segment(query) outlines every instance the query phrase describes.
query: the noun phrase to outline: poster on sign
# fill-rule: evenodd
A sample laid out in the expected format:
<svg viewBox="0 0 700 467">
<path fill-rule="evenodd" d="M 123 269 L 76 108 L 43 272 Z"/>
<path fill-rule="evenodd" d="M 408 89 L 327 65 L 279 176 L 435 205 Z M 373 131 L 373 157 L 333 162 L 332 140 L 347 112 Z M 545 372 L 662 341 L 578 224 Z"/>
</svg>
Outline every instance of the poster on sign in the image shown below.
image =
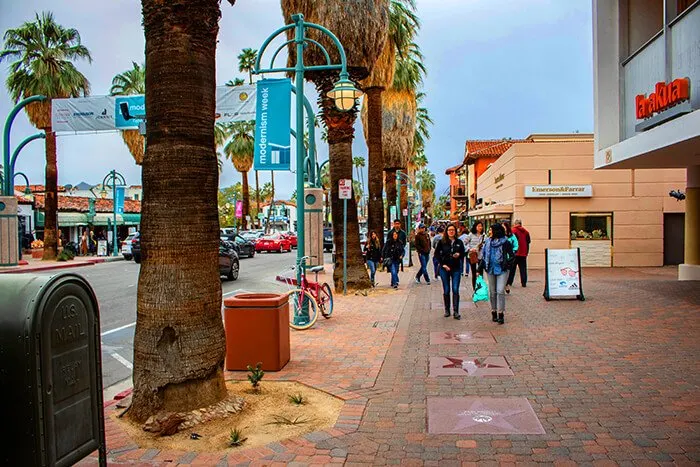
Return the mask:
<svg viewBox="0 0 700 467">
<path fill-rule="evenodd" d="M 582 301 L 585 300 L 582 285 L 582 272 L 580 264 L 580 248 L 574 249 L 545 249 L 545 288 L 543 296 L 548 301 L 553 298 L 575 298 Z"/>
</svg>

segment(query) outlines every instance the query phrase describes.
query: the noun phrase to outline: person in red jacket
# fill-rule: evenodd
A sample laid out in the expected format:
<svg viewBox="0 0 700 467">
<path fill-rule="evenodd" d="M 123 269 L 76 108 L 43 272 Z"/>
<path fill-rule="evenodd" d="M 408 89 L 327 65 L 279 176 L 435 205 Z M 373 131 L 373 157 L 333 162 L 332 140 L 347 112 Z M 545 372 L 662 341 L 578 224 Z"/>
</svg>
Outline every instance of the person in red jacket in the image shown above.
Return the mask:
<svg viewBox="0 0 700 467">
<path fill-rule="evenodd" d="M 527 281 L 527 257 L 529 253 L 529 246 L 531 241 L 529 232 L 523 227 L 520 219 L 516 219 L 513 224 L 512 232 L 516 237 L 518 241 L 518 247 L 515 258 L 515 263 L 510 271 L 507 283 L 508 289 L 514 282 L 516 268 L 519 268 L 522 287 L 526 287 Z"/>
</svg>

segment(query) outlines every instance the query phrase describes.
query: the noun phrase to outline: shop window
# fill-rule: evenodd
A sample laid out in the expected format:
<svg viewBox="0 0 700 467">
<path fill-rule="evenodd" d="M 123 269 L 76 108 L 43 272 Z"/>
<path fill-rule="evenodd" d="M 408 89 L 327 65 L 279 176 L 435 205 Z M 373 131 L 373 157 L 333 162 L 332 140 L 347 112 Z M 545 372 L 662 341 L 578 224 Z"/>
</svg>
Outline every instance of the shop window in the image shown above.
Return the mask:
<svg viewBox="0 0 700 467">
<path fill-rule="evenodd" d="M 570 216 L 570 238 L 573 240 L 611 240 L 612 236 L 612 213 L 572 213 Z"/>
</svg>

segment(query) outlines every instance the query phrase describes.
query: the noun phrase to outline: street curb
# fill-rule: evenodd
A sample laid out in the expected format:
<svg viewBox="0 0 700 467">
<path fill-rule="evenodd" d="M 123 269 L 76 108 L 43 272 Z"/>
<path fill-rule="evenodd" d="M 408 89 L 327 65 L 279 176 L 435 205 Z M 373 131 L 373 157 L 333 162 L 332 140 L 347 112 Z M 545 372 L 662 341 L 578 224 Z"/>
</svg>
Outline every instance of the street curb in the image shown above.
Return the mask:
<svg viewBox="0 0 700 467">
<path fill-rule="evenodd" d="M 116 257 L 112 257 L 96 258 L 84 261 L 73 262 L 69 261 L 62 264 L 50 264 L 33 267 L 17 267 L 12 269 L 0 270 L 0 274 L 16 274 L 38 272 L 79 267 L 90 266 L 97 264 L 114 262 L 117 261 L 124 261 L 124 256 L 118 256 Z"/>
</svg>

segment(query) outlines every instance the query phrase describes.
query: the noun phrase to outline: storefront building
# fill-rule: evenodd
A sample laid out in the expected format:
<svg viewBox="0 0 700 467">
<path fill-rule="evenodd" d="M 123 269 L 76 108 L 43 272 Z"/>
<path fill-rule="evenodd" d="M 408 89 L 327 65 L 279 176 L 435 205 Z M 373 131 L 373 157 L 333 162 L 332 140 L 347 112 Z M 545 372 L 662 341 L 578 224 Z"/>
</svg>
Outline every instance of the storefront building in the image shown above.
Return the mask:
<svg viewBox="0 0 700 467">
<path fill-rule="evenodd" d="M 669 186 L 667 193 L 685 200 L 685 216 L 676 218 L 677 227 L 684 225 L 684 259 L 678 270 L 680 280 L 700 280 L 700 0 L 593 0 L 595 154 L 595 168 L 603 172 L 612 169 L 648 169 L 681 168 L 685 173 L 685 183 Z"/>
<path fill-rule="evenodd" d="M 592 134 L 565 134 L 561 135 L 531 135 L 523 142 L 516 142 L 477 179 L 477 206 L 469 212 L 470 220 L 483 220 L 487 225 L 495 221 L 520 219 L 532 238 L 528 263 L 533 268 L 544 267 L 544 248 L 581 248 L 582 266 L 593 267 L 627 266 L 660 266 L 666 264 L 678 264 L 683 258 L 683 228 L 679 228 L 676 221 L 684 212 L 685 202 L 668 197 L 669 191 L 685 184 L 685 171 L 677 169 L 650 170 L 646 169 L 594 170 L 594 143 Z"/>
</svg>

